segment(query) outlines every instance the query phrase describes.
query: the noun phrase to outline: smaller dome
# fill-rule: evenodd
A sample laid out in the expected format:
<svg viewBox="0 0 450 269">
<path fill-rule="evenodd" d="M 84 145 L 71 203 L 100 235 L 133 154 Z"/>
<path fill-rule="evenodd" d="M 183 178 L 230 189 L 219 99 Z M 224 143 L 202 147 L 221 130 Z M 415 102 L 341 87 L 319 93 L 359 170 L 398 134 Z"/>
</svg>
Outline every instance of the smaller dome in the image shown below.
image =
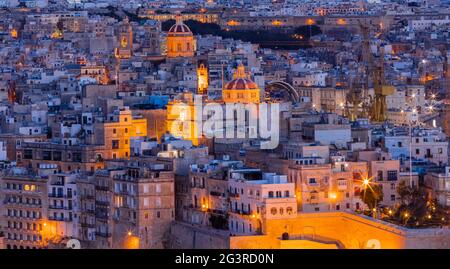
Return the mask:
<svg viewBox="0 0 450 269">
<path fill-rule="evenodd" d="M 226 84 L 224 89 L 227 90 L 259 90 L 259 89 L 258 85 L 249 78 L 245 72 L 245 67 L 241 64 L 240 64 L 234 74 L 234 79 Z"/>
<path fill-rule="evenodd" d="M 254 82 L 249 79 L 243 78 L 238 78 L 236 79 L 235 79 L 226 84 L 225 89 L 228 90 L 254 90 L 258 89 L 258 86 Z"/>
</svg>

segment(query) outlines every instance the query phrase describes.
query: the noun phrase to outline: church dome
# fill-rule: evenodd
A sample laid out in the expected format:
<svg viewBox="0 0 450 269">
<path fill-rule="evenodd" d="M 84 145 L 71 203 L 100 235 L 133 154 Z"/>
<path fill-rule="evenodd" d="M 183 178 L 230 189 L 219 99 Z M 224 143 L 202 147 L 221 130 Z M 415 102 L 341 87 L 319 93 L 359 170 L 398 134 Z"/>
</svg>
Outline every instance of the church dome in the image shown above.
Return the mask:
<svg viewBox="0 0 450 269">
<path fill-rule="evenodd" d="M 233 76 L 233 80 L 227 83 L 224 87 L 222 93 L 222 98 L 225 103 L 260 103 L 260 90 L 257 84 L 251 80 L 249 75 L 245 71 L 245 65 L 239 64 Z"/>
<path fill-rule="evenodd" d="M 250 79 L 248 77 L 246 73 L 245 72 L 245 67 L 241 64 L 240 64 L 237 69 L 234 75 L 234 79 L 226 84 L 224 89 L 227 90 L 259 90 L 259 88 L 257 84 Z"/>
<path fill-rule="evenodd" d="M 172 26 L 167 34 L 167 58 L 188 57 L 192 57 L 195 55 L 196 47 L 196 41 L 194 36 L 188 26 L 183 23 L 182 18 L 179 13 L 176 17 L 176 24 Z"/>
<path fill-rule="evenodd" d="M 169 29 L 168 34 L 170 36 L 189 35 L 193 35 L 189 27 L 185 24 L 183 22 L 181 18 L 181 15 L 177 15 L 176 20 L 176 24 L 175 24 Z"/>
</svg>

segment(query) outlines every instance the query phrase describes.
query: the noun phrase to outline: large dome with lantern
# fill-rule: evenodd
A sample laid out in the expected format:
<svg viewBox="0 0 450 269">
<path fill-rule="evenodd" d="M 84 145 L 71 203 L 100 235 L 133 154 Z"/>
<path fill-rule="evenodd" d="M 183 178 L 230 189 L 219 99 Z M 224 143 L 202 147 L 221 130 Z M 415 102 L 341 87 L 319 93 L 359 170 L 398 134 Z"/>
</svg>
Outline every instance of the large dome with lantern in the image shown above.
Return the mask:
<svg viewBox="0 0 450 269">
<path fill-rule="evenodd" d="M 187 25 L 183 23 L 182 18 L 179 13 L 176 17 L 176 22 L 169 30 L 167 34 L 167 55 L 169 58 L 188 57 L 193 57 L 195 53 L 196 49 L 196 41 L 193 34 Z"/>
</svg>

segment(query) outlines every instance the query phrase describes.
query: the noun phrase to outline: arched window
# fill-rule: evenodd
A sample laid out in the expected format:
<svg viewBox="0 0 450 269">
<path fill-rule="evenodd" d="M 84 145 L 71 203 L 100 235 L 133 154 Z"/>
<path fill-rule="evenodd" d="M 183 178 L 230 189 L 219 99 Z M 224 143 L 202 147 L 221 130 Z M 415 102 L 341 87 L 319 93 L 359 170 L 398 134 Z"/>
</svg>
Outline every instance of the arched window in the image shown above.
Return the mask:
<svg viewBox="0 0 450 269">
<path fill-rule="evenodd" d="M 287 206 L 286 211 L 288 215 L 292 215 L 293 211 L 292 207 L 288 207 Z"/>
<path fill-rule="evenodd" d="M 271 207 L 271 213 L 272 215 L 276 215 L 277 214 L 277 210 L 274 206 L 272 209 Z"/>
</svg>

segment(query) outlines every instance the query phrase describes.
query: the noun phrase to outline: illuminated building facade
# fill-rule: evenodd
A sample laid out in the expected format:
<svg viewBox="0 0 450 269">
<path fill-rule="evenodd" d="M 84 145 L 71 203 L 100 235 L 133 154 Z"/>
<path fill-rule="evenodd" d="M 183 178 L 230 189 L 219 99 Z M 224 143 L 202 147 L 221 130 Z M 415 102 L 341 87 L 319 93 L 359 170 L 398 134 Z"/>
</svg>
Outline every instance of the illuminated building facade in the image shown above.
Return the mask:
<svg viewBox="0 0 450 269">
<path fill-rule="evenodd" d="M 295 184 L 287 182 L 287 176 L 283 175 L 277 175 L 273 173 L 263 173 L 258 169 L 237 169 L 229 172 L 230 212 L 228 224 L 230 232 L 235 235 L 243 235 L 262 234 L 266 220 L 273 219 L 284 219 L 297 217 L 297 205 L 295 195 Z M 254 178 L 255 173 L 260 175 Z"/>
<path fill-rule="evenodd" d="M 147 137 L 147 123 L 146 119 L 138 117 L 134 117 L 129 109 L 124 108 L 115 111 L 109 117 L 108 122 L 94 123 L 92 133 L 87 135 L 85 143 L 72 143 L 69 138 L 69 143 L 63 142 L 59 143 L 45 142 L 23 142 L 17 156 L 17 162 L 25 167 L 29 167 L 36 170 L 40 165 L 51 164 L 57 165 L 58 171 L 65 172 L 72 172 L 76 171 L 93 173 L 97 169 L 102 169 L 104 166 L 104 160 L 124 158 L 127 159 L 130 157 L 130 140 L 136 137 Z"/>
<path fill-rule="evenodd" d="M 204 63 L 201 63 L 197 69 L 197 72 L 198 94 L 207 94 L 207 90 L 209 85 L 209 77 L 208 70 Z"/>
<path fill-rule="evenodd" d="M 367 164 L 364 162 L 346 162 L 341 160 L 337 160 L 332 163 L 325 163 L 324 159 L 316 157 L 310 157 L 306 158 L 300 158 L 292 160 L 289 166 L 289 182 L 295 182 L 298 208 L 303 212 L 318 212 L 352 210 L 363 210 L 364 204 L 357 194 L 362 189 L 362 180 L 368 176 L 367 169 Z"/>
<path fill-rule="evenodd" d="M 171 222 L 175 219 L 174 177 L 173 172 L 165 164 L 152 163 L 140 164 L 123 163 L 127 168 L 100 170 L 95 174 L 96 194 L 96 240 L 102 248 L 125 248 L 129 249 L 144 248 L 163 248 L 163 243 Z"/>
<path fill-rule="evenodd" d="M 147 121 L 143 118 L 134 118 L 130 109 L 121 109 L 114 112 L 114 115 L 110 116 L 111 121 L 97 125 L 94 134 L 103 134 L 103 136 L 100 135 L 96 137 L 103 140 L 98 141 L 109 149 L 106 156 L 101 157 L 108 159 L 130 158 L 130 139 L 134 137 L 143 137 L 147 136 Z"/>
<path fill-rule="evenodd" d="M 2 212 L 0 218 L 0 225 L 4 228 L 6 248 L 13 249 L 29 249 L 42 248 L 46 246 L 43 240 L 44 225 L 47 217 L 47 179 L 37 177 L 30 175 L 24 174 L 22 175 L 6 175 L 2 177 L 1 182 L 0 195 L 2 208 Z"/>
<path fill-rule="evenodd" d="M 167 57 L 171 58 L 184 57 L 193 57 L 196 51 L 196 40 L 188 26 L 183 23 L 181 15 L 176 16 L 176 24 L 172 26 L 169 30 L 167 34 Z"/>
</svg>

